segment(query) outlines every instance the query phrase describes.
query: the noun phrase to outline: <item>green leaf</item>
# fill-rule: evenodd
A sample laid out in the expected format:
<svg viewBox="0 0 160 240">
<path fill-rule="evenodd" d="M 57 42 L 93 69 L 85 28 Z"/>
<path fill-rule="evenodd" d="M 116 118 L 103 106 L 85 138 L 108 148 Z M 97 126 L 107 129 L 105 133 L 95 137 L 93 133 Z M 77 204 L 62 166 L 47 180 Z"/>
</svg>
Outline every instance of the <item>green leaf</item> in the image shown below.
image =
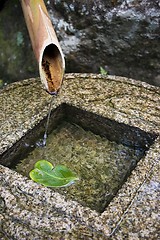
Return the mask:
<svg viewBox="0 0 160 240">
<path fill-rule="evenodd" d="M 36 162 L 33 170 L 30 171 L 29 175 L 32 180 L 45 186 L 50 187 L 61 187 L 68 186 L 74 182 L 75 180 L 79 180 L 79 179 L 75 173 L 70 170 L 70 169 L 63 165 L 58 165 L 53 168 L 53 165 L 49 162 L 45 160 L 41 160 L 37 162 Z"/>
<path fill-rule="evenodd" d="M 105 75 L 107 75 L 108 74 L 106 70 L 102 67 L 100 67 L 100 74 Z"/>
</svg>

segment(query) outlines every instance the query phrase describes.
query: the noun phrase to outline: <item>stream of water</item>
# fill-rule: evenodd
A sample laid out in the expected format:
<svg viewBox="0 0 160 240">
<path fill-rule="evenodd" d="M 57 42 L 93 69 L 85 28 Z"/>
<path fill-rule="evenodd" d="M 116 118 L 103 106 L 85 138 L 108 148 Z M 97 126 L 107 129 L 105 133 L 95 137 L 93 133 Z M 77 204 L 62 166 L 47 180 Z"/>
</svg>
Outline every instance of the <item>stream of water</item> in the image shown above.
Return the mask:
<svg viewBox="0 0 160 240">
<path fill-rule="evenodd" d="M 36 143 L 37 146 L 41 147 L 45 147 L 46 145 L 47 140 L 48 132 L 49 123 L 52 110 L 52 106 L 55 96 L 56 95 L 53 95 L 50 102 L 49 107 L 47 118 L 46 124 L 45 127 L 45 131 L 43 137 L 43 139 L 41 139 L 37 142 Z"/>
</svg>

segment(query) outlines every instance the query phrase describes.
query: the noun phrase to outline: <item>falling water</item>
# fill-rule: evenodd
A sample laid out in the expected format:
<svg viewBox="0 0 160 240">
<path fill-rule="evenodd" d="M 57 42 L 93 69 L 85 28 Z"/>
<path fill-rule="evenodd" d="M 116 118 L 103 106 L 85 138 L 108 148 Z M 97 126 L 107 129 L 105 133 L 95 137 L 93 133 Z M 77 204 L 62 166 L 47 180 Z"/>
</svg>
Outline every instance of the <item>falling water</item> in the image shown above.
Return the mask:
<svg viewBox="0 0 160 240">
<path fill-rule="evenodd" d="M 52 106 L 55 95 L 53 95 L 50 102 L 49 107 L 47 118 L 47 121 L 45 127 L 45 131 L 43 137 L 43 139 L 41 139 L 37 142 L 36 143 L 37 146 L 40 147 L 45 147 L 46 145 L 47 138 L 47 134 L 48 130 L 50 117 L 52 109 Z"/>
</svg>

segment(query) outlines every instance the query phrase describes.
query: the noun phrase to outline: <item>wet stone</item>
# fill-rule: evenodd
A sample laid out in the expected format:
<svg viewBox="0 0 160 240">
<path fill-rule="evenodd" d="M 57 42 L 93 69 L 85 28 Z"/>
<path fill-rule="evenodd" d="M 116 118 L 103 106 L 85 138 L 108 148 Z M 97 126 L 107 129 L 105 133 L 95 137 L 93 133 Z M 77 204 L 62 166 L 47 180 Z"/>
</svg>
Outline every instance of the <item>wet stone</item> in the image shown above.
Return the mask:
<svg viewBox="0 0 160 240">
<path fill-rule="evenodd" d="M 160 49 L 159 38 L 159 20 L 160 16 L 159 5 L 159 0 L 88 0 L 79 0 L 75 1 L 67 0 L 63 1 L 57 0 L 45 0 L 46 5 L 66 59 L 66 72 L 90 72 L 99 73 L 101 66 L 110 74 L 124 76 L 145 81 L 154 85 L 160 86 L 160 69 L 159 64 L 160 60 L 159 53 Z M 38 68 L 32 51 L 31 44 L 22 12 L 21 6 L 18 0 L 7 1 L 3 9 L 1 2 L 0 35 L 0 79 L 3 83 L 7 83 L 38 75 Z"/>
</svg>

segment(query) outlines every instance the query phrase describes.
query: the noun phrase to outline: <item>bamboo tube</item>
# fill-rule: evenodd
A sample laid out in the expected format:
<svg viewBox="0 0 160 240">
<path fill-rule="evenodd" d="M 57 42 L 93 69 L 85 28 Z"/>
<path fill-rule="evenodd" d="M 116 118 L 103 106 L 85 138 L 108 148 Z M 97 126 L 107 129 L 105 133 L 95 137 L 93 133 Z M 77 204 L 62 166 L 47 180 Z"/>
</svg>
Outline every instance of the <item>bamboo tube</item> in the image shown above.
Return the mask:
<svg viewBox="0 0 160 240">
<path fill-rule="evenodd" d="M 61 86 L 63 78 L 65 67 L 65 62 L 63 54 L 55 32 L 50 19 L 45 5 L 43 0 L 21 0 L 21 3 L 25 19 L 29 33 L 34 53 L 39 65 L 39 69 L 40 77 L 45 89 L 51 94 L 57 94 Z"/>
</svg>

